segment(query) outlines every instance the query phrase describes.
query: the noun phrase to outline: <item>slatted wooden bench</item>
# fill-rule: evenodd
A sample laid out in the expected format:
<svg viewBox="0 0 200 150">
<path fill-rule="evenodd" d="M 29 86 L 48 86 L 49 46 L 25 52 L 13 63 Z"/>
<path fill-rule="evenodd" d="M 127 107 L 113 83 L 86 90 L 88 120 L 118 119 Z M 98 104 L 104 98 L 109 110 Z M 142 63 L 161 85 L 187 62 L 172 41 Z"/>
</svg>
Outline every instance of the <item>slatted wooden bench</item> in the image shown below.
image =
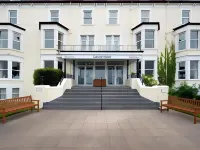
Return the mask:
<svg viewBox="0 0 200 150">
<path fill-rule="evenodd" d="M 181 98 L 174 96 L 169 96 L 168 100 L 161 100 L 161 104 L 160 111 L 162 114 L 163 107 L 166 107 L 168 112 L 170 108 L 171 109 L 172 109 L 181 111 L 190 113 L 194 115 L 194 124 L 196 124 L 197 119 L 197 115 L 200 114 L 200 100 L 195 100 L 183 98 Z"/>
<path fill-rule="evenodd" d="M 14 112 L 28 108 L 32 109 L 31 110 L 31 112 L 34 108 L 35 109 L 39 112 L 39 100 L 32 100 L 32 97 L 30 96 L 24 96 L 26 97 L 11 98 L 13 99 L 0 100 L 0 114 L 2 114 L 2 123 L 4 124 L 6 121 L 6 114 L 12 112 Z"/>
</svg>

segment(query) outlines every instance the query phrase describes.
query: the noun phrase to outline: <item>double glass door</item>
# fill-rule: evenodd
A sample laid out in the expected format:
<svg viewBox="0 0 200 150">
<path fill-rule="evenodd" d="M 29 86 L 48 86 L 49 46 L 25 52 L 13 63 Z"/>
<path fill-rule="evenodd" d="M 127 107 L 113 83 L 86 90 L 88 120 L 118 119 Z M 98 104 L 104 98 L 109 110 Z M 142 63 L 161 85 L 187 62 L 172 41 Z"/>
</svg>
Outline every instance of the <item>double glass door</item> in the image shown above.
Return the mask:
<svg viewBox="0 0 200 150">
<path fill-rule="evenodd" d="M 78 85 L 92 85 L 93 83 L 93 66 L 78 66 Z"/>
<path fill-rule="evenodd" d="M 122 85 L 123 83 L 123 66 L 108 66 L 108 80 L 107 78 L 108 82 L 108 85 Z"/>
</svg>

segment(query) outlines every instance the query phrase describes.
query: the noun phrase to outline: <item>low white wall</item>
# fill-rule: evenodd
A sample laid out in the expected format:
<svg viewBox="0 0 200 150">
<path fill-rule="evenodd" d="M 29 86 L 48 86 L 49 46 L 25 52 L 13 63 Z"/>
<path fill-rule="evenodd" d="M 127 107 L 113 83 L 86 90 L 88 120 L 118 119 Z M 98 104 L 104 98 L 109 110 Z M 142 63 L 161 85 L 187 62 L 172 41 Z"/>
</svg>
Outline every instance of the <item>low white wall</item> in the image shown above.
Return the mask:
<svg viewBox="0 0 200 150">
<path fill-rule="evenodd" d="M 75 81 L 72 79 L 63 79 L 61 86 L 59 83 L 57 86 L 52 87 L 48 85 L 38 85 L 34 86 L 33 93 L 32 95 L 33 99 L 38 100 L 40 100 L 40 108 L 42 108 L 44 102 L 48 102 L 53 100 L 63 95 L 63 94 L 66 89 L 71 89 L 71 87 L 75 85 Z"/>
<path fill-rule="evenodd" d="M 158 86 L 148 87 L 141 83 L 140 79 L 136 78 L 130 78 L 132 79 L 127 79 L 126 84 L 127 82 L 127 86 L 130 86 L 132 89 L 137 89 L 137 90 L 141 96 L 142 96 L 152 101 L 156 102 L 160 102 L 160 100 L 167 100 L 168 98 L 168 93 L 169 87 L 167 86 Z M 129 82 L 129 85 L 128 84 Z"/>
</svg>

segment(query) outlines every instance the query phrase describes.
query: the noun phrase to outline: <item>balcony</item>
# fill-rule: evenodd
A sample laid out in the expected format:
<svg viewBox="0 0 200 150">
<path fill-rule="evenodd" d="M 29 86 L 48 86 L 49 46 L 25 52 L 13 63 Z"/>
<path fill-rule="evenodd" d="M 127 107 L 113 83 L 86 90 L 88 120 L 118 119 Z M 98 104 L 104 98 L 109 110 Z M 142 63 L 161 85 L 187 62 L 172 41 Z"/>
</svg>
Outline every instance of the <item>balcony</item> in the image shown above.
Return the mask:
<svg viewBox="0 0 200 150">
<path fill-rule="evenodd" d="M 138 50 L 137 45 L 58 45 L 58 52 L 72 51 L 75 52 L 84 52 L 82 51 L 91 52 L 89 51 L 98 52 L 96 51 L 105 52 L 107 51 L 112 52 L 125 51 L 129 52 L 134 51 L 141 51 L 141 49 L 139 49 Z"/>
</svg>

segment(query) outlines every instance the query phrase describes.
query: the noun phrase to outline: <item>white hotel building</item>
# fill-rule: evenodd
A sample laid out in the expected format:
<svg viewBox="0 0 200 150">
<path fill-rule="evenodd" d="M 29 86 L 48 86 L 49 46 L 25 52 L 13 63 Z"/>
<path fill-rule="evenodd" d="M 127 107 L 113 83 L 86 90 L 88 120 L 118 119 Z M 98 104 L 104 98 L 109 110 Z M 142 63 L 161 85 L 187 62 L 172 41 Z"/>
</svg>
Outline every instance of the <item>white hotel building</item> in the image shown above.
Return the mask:
<svg viewBox="0 0 200 150">
<path fill-rule="evenodd" d="M 67 78 L 74 78 L 76 85 L 92 85 L 93 79 L 100 78 L 105 78 L 108 85 L 125 85 L 126 80 L 130 77 L 131 72 L 143 74 L 152 74 L 157 80 L 157 59 L 160 53 L 164 51 L 166 42 L 174 41 L 176 50 L 176 86 L 186 80 L 189 84 L 200 83 L 200 1 L 196 0 L 184 0 L 180 1 L 172 0 L 149 0 L 144 1 L 140 0 L 56 0 L 0 0 L 0 99 L 10 98 L 17 96 L 31 95 L 33 90 L 33 74 L 35 69 L 47 67 L 52 67 L 61 69 L 64 71 Z"/>
</svg>

